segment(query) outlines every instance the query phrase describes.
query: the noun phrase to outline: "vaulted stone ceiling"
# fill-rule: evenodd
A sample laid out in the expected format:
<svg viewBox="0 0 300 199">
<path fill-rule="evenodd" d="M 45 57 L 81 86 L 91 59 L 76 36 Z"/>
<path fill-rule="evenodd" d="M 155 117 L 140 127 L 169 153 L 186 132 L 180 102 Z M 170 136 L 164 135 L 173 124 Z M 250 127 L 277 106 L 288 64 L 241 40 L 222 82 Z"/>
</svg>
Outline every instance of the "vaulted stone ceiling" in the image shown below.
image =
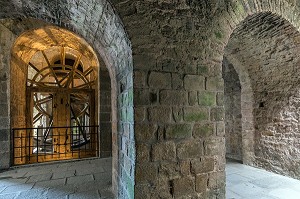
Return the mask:
<svg viewBox="0 0 300 199">
<path fill-rule="evenodd" d="M 280 17 L 269 13 L 262 13 L 250 16 L 242 23 L 238 26 L 232 35 L 226 49 L 226 56 L 235 58 L 247 69 L 252 82 L 253 91 L 261 92 L 266 92 L 285 91 L 290 89 L 300 82 L 298 78 L 300 74 L 299 66 L 300 35 L 298 31 L 287 21 Z"/>
</svg>

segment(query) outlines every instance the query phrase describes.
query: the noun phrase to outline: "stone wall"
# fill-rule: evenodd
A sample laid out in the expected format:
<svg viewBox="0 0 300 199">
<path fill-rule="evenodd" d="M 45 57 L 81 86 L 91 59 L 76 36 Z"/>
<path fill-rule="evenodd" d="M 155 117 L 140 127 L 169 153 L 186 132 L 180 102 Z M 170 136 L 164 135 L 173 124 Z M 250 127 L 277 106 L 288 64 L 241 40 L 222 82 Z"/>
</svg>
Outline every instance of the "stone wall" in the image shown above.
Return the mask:
<svg viewBox="0 0 300 199">
<path fill-rule="evenodd" d="M 10 115 L 10 109 L 12 108 L 9 101 L 10 97 L 10 69 L 9 64 L 10 66 L 10 60 L 11 56 L 10 51 L 16 36 L 4 26 L 0 23 L 0 51 L 1 49 L 0 58 L 0 98 L 0 170 L 7 168 L 11 165 L 11 152 L 12 154 L 11 145 L 10 124 L 11 120 Z M 15 100 L 14 106 L 19 105 Z M 17 86 L 18 84 L 12 85 Z M 17 100 L 16 98 L 13 99 Z"/>
<path fill-rule="evenodd" d="M 290 23 L 280 17 L 267 12 L 251 16 L 241 23 L 231 36 L 226 50 L 228 55 L 235 58 L 242 65 L 247 69 L 251 82 L 254 93 L 254 101 L 255 143 L 255 159 L 254 164 L 265 169 L 300 179 L 298 168 L 300 161 L 294 157 L 300 156 L 298 135 L 299 137 L 298 127 L 299 117 L 298 113 L 299 91 L 299 76 L 300 74 L 298 69 L 299 59 L 298 53 L 300 49 L 299 42 L 300 34 Z"/>
<path fill-rule="evenodd" d="M 225 197 L 225 176 L 224 172 L 225 160 L 225 154 L 223 92 L 223 81 L 221 75 L 221 64 L 216 60 L 221 60 L 221 56 L 214 56 L 215 49 L 208 48 L 210 39 L 217 39 L 204 27 L 210 27 L 211 23 L 210 19 L 213 15 L 210 11 L 200 8 L 208 2 L 196 1 L 118 1 L 115 5 L 126 25 L 133 46 L 134 84 L 134 104 L 136 152 L 135 189 L 135 198 L 217 198 Z"/>
<path fill-rule="evenodd" d="M 224 82 L 224 95 L 225 117 L 225 129 L 226 157 L 237 160 L 242 161 L 242 123 L 241 118 L 242 120 L 241 109 L 241 86 L 240 81 L 238 75 L 233 66 L 225 57 L 224 59 L 222 69 L 223 76 Z"/>
<path fill-rule="evenodd" d="M 110 73 L 106 70 L 101 70 L 100 73 L 100 124 L 99 122 L 100 130 L 100 157 L 111 157 L 112 155 L 112 125 L 111 120 L 112 122 L 111 101 L 111 82 L 109 74 Z"/>
<path fill-rule="evenodd" d="M 102 58 L 110 73 L 112 84 L 112 109 L 113 159 L 113 188 L 116 194 L 118 189 L 123 190 L 123 196 L 129 198 L 133 198 L 134 172 L 134 156 L 135 152 L 133 136 L 133 128 L 131 128 L 131 135 L 129 145 L 123 145 L 130 149 L 130 161 L 124 162 L 119 161 L 119 155 L 124 154 L 129 155 L 128 150 L 124 151 L 119 148 L 121 145 L 118 138 L 125 134 L 123 126 L 123 121 L 117 120 L 118 108 L 128 109 L 123 114 L 127 117 L 132 119 L 133 111 L 133 102 L 131 97 L 125 106 L 122 100 L 117 101 L 117 99 L 122 99 L 124 94 L 118 88 L 121 80 L 123 81 L 124 93 L 132 93 L 132 58 L 131 45 L 124 30 L 123 25 L 111 4 L 106 1 L 91 0 L 85 1 L 29 1 L 20 1 L 4 1 L 0 3 L 1 8 L 0 18 L 12 19 L 13 23 L 5 24 L 14 34 L 18 36 L 24 31 L 33 28 L 38 28 L 45 23 L 59 26 L 75 33 L 86 40 L 95 50 L 98 56 Z M 121 175 L 122 167 L 126 167 L 130 167 L 130 171 L 125 179 L 125 175 Z M 130 119 L 131 127 L 134 120 Z M 7 116 L 3 113 L 3 117 Z"/>
</svg>

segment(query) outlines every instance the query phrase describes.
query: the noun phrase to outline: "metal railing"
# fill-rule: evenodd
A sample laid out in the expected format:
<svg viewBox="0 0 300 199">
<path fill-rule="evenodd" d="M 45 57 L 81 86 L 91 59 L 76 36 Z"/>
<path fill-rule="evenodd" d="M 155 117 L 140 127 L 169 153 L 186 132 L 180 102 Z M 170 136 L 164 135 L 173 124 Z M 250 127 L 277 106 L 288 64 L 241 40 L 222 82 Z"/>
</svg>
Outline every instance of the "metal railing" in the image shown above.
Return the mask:
<svg viewBox="0 0 300 199">
<path fill-rule="evenodd" d="M 18 165 L 54 161 L 60 160 L 75 159 L 79 159 L 89 157 L 99 157 L 99 143 L 98 138 L 99 132 L 99 126 L 69 126 L 67 127 L 50 127 L 28 128 L 16 128 L 12 129 L 13 141 L 13 149 L 14 165 Z"/>
</svg>

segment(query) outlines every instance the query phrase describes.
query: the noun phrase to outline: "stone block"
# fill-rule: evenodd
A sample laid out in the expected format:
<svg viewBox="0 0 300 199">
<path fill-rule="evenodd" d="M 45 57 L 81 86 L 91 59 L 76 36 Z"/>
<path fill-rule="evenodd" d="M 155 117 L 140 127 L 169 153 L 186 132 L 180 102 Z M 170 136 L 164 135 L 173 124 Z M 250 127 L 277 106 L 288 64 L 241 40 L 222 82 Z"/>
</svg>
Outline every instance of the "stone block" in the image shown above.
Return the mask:
<svg viewBox="0 0 300 199">
<path fill-rule="evenodd" d="M 148 109 L 149 117 L 149 121 L 152 122 L 165 122 L 167 123 L 171 121 L 172 109 L 168 107 L 152 107 Z"/>
<path fill-rule="evenodd" d="M 184 196 L 188 196 L 194 193 L 195 191 L 195 186 L 194 179 L 190 177 L 182 177 L 184 178 L 174 179 L 173 182 L 173 193 L 175 198 L 183 197 Z"/>
<path fill-rule="evenodd" d="M 217 108 L 212 108 L 210 113 L 211 119 L 211 121 L 223 121 L 225 117 L 225 112 L 223 107 L 219 107 Z"/>
<path fill-rule="evenodd" d="M 190 166 L 191 168 L 190 163 L 190 161 L 189 160 L 185 161 L 187 160 L 183 160 L 179 162 L 180 166 L 180 171 L 182 175 L 186 175 L 184 176 L 190 175 Z"/>
<path fill-rule="evenodd" d="M 216 102 L 216 96 L 214 92 L 213 92 L 203 91 L 205 92 L 200 92 L 198 93 L 199 105 L 202 106 L 215 106 Z"/>
<path fill-rule="evenodd" d="M 198 74 L 203 75 L 204 76 L 209 74 L 209 68 L 208 67 L 203 65 L 199 65 L 197 68 Z"/>
<path fill-rule="evenodd" d="M 181 176 L 180 169 L 180 167 L 178 163 L 176 162 L 162 162 L 159 167 L 159 170 L 160 178 L 172 179 L 177 178 Z"/>
<path fill-rule="evenodd" d="M 208 186 L 209 189 L 214 189 L 223 188 L 225 185 L 225 172 L 215 172 L 211 173 L 207 176 L 209 177 Z"/>
<path fill-rule="evenodd" d="M 191 172 L 194 174 L 199 174 L 206 173 L 214 171 L 214 167 L 215 163 L 214 158 L 208 157 L 203 158 L 194 160 L 191 161 Z"/>
<path fill-rule="evenodd" d="M 176 122 L 181 122 L 183 119 L 183 109 L 179 107 L 174 107 L 172 108 L 172 112 L 173 120 Z"/>
<path fill-rule="evenodd" d="M 154 56 L 155 55 L 145 54 L 135 54 L 134 56 L 133 54 L 133 59 L 135 68 L 138 69 L 145 70 L 149 69 L 157 67 L 156 66 L 156 60 Z"/>
<path fill-rule="evenodd" d="M 150 103 L 150 90 L 144 89 L 135 89 L 134 92 L 134 101 L 135 105 L 149 105 Z"/>
<path fill-rule="evenodd" d="M 134 84 L 134 88 L 145 88 L 146 82 L 146 76 L 144 72 L 142 71 L 135 71 L 134 74 L 134 81 L 133 79 Z"/>
<path fill-rule="evenodd" d="M 135 174 L 135 179 L 137 183 L 143 183 L 147 182 L 152 183 L 157 179 L 158 172 L 158 168 L 156 164 L 154 163 L 137 163 L 135 169 L 136 167 Z"/>
<path fill-rule="evenodd" d="M 205 155 L 218 155 L 222 154 L 225 150 L 225 138 L 212 138 L 208 140 L 206 140 L 204 141 Z"/>
<path fill-rule="evenodd" d="M 10 133 L 9 129 L 1 129 L 0 132 L 0 141 L 8 141 L 9 139 L 9 133 Z"/>
<path fill-rule="evenodd" d="M 195 140 L 189 140 L 182 142 L 177 145 L 177 155 L 179 159 L 185 159 L 196 158 L 200 158 L 203 154 L 203 144 L 201 141 Z"/>
<path fill-rule="evenodd" d="M 216 125 L 216 132 L 217 136 L 224 136 L 225 134 L 225 126 L 224 122 L 218 122 Z"/>
<path fill-rule="evenodd" d="M 164 105 L 186 105 L 188 102 L 188 95 L 185 91 L 173 90 L 162 90 L 159 95 L 160 99 L 160 103 Z"/>
<path fill-rule="evenodd" d="M 195 124 L 193 130 L 193 136 L 197 138 L 204 138 L 209 137 L 213 135 L 214 135 L 215 130 L 214 129 L 214 124 L 212 123 L 203 123 L 205 124 L 197 123 L 199 124 Z"/>
<path fill-rule="evenodd" d="M 148 124 L 136 123 L 135 126 L 135 138 L 137 143 L 150 143 L 156 140 L 157 125 L 152 124 Z"/>
<path fill-rule="evenodd" d="M 205 121 L 209 119 L 209 112 L 207 108 L 202 108 L 190 107 L 186 107 L 188 108 L 184 108 L 184 120 L 188 122 L 198 122 Z"/>
<path fill-rule="evenodd" d="M 192 135 L 192 128 L 191 124 L 170 124 L 172 125 L 167 125 L 166 130 L 166 139 L 175 139 L 190 138 Z"/>
<path fill-rule="evenodd" d="M 8 112 L 8 104 L 0 104 L 0 116 L 3 117 L 7 117 L 9 113 Z"/>
<path fill-rule="evenodd" d="M 6 169 L 10 167 L 10 153 L 8 152 L 3 152 L 5 153 L 0 153 L 0 169 Z"/>
<path fill-rule="evenodd" d="M 146 113 L 146 108 L 144 107 L 134 107 L 134 116 L 135 122 L 143 122 L 147 120 Z"/>
<path fill-rule="evenodd" d="M 188 97 L 189 105 L 192 106 L 199 104 L 198 103 L 198 96 L 196 95 L 198 95 L 196 91 L 192 91 L 188 93 Z"/>
<path fill-rule="evenodd" d="M 208 79 L 207 77 L 206 88 L 207 90 L 212 91 L 223 91 L 224 87 L 224 79 L 223 81 L 222 77 L 209 77 Z"/>
<path fill-rule="evenodd" d="M 208 175 L 206 174 L 198 174 L 200 175 L 196 175 L 195 186 L 196 184 L 196 192 L 201 193 L 206 192 L 207 188 L 208 180 Z"/>
<path fill-rule="evenodd" d="M 176 90 L 178 89 L 182 89 L 183 87 L 183 79 L 180 74 L 178 74 L 172 73 L 172 88 Z"/>
<path fill-rule="evenodd" d="M 150 88 L 161 89 L 170 89 L 171 87 L 172 82 L 171 81 L 171 75 L 170 73 L 152 72 L 151 72 L 148 79 L 148 83 Z"/>
<path fill-rule="evenodd" d="M 218 106 L 223 106 L 224 104 L 224 93 L 222 92 L 218 92 L 216 97 L 217 105 Z"/>
<path fill-rule="evenodd" d="M 169 142 L 164 142 L 158 143 L 153 145 L 152 150 L 152 155 L 153 161 L 170 160 L 174 160 L 176 157 L 176 147 L 174 142 L 172 141 L 167 141 Z"/>
<path fill-rule="evenodd" d="M 146 144 L 136 144 L 136 161 L 139 162 L 148 162 L 150 159 L 150 146 L 149 146 Z"/>
<path fill-rule="evenodd" d="M 205 77 L 198 75 L 186 75 L 184 78 L 184 88 L 187 90 L 195 91 L 198 90 L 205 90 Z"/>
</svg>

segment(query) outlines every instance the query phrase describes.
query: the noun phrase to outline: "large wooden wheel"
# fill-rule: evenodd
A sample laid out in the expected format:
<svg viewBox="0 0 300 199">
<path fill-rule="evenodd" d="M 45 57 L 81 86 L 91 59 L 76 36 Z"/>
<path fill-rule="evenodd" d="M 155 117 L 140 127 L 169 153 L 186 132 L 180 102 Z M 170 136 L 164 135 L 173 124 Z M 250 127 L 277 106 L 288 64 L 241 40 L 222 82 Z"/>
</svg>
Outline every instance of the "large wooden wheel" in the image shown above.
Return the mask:
<svg viewBox="0 0 300 199">
<path fill-rule="evenodd" d="M 82 61 L 82 55 L 78 53 L 77 55 L 68 55 L 64 47 L 61 47 L 59 59 L 53 59 L 53 55 L 49 55 L 44 51 L 39 51 L 40 57 L 43 61 L 35 63 L 30 62 L 28 66 L 28 73 L 27 86 L 30 98 L 32 108 L 31 115 L 32 113 L 31 127 L 41 128 L 34 133 L 34 146 L 40 146 L 33 149 L 33 153 L 51 153 L 59 150 L 53 146 L 58 145 L 55 140 L 61 143 L 69 143 L 69 148 L 62 150 L 66 152 L 80 147 L 89 143 L 91 138 L 89 129 L 84 126 L 93 125 L 94 116 L 91 115 L 92 103 L 94 100 L 90 99 L 94 96 L 93 92 L 96 76 L 93 66 L 86 67 Z M 54 126 L 58 127 L 65 126 L 72 129 L 68 134 L 67 138 L 63 141 L 61 136 L 53 130 Z M 55 135 L 60 136 L 55 139 Z"/>
</svg>

